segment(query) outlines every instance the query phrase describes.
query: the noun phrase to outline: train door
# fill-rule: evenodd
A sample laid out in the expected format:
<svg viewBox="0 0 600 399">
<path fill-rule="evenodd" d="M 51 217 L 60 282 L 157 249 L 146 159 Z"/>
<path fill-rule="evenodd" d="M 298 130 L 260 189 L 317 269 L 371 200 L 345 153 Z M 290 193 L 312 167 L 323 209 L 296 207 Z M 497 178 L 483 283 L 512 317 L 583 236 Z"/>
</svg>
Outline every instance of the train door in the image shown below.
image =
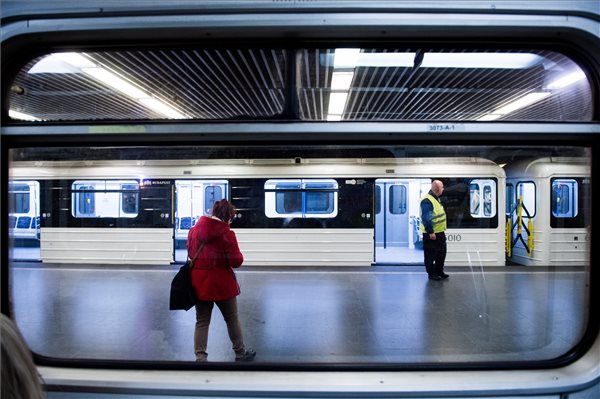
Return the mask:
<svg viewBox="0 0 600 399">
<path fill-rule="evenodd" d="M 533 251 L 534 226 L 536 223 L 537 210 L 536 208 L 538 188 L 535 182 L 531 180 L 525 181 L 516 181 L 513 190 L 512 185 L 507 191 L 514 192 L 511 196 L 510 214 L 506 216 L 511 219 L 510 227 L 511 229 L 510 240 L 512 260 L 522 264 L 531 264 Z"/>
<path fill-rule="evenodd" d="M 431 183 L 431 179 L 377 179 L 375 186 L 375 264 L 418 264 L 423 262 L 420 230 L 419 207 L 420 199 L 427 191 Z"/>
<path fill-rule="evenodd" d="M 228 181 L 224 180 L 175 180 L 176 200 L 176 204 L 175 235 L 174 233 L 176 250 L 175 261 L 185 261 L 187 254 L 185 250 L 185 244 L 189 230 L 202 215 L 210 215 L 214 202 L 228 198 Z"/>
<path fill-rule="evenodd" d="M 11 237 L 13 245 L 11 248 L 11 259 L 16 260 L 40 260 L 40 197 L 40 186 L 38 181 L 20 181 L 14 180 L 9 183 L 9 236 Z"/>
</svg>

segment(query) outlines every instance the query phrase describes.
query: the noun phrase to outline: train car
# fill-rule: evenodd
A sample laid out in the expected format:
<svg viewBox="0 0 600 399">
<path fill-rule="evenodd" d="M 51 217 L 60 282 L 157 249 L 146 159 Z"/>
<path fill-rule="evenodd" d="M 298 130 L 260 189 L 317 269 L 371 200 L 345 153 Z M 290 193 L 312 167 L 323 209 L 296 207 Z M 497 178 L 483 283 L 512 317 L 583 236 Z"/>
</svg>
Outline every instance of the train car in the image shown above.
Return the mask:
<svg viewBox="0 0 600 399">
<path fill-rule="evenodd" d="M 589 159 L 581 158 L 565 158 L 550 157 L 540 159 L 519 161 L 506 167 L 507 179 L 507 231 L 507 251 L 509 261 L 524 265 L 565 266 L 583 266 L 589 264 L 591 229 L 591 180 Z"/>
<path fill-rule="evenodd" d="M 8 195 L 8 201 L 10 205 L 9 224 L 9 235 L 13 238 L 22 242 L 27 241 L 36 241 L 39 237 L 39 182 L 35 181 L 20 181 L 9 184 Z"/>
<path fill-rule="evenodd" d="M 224 198 L 230 199 L 239 210 L 233 226 L 237 234 L 247 265 L 275 266 L 368 266 L 375 264 L 422 264 L 423 256 L 420 240 L 419 201 L 428 192 L 433 178 L 444 181 L 446 188 L 442 201 L 448 215 L 448 247 L 447 265 L 504 266 L 504 210 L 504 170 L 494 163 L 482 158 L 455 157 L 451 158 L 362 159 L 316 158 L 215 160 L 169 160 L 136 162 L 83 161 L 78 164 L 71 161 L 64 167 L 57 162 L 30 166 L 15 164 L 11 170 L 13 183 L 36 178 L 41 188 L 41 261 L 51 263 L 166 264 L 175 261 L 174 249 L 178 240 L 185 239 L 190 226 L 201 216 L 209 215 L 214 201 Z"/>
</svg>

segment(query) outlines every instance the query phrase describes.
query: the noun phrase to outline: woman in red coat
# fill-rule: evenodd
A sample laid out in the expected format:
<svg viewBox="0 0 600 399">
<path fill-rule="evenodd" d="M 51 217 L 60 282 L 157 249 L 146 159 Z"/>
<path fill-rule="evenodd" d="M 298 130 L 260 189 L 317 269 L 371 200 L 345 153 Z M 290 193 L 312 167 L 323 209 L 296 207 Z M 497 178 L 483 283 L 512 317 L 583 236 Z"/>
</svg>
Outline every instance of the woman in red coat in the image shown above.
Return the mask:
<svg viewBox="0 0 600 399">
<path fill-rule="evenodd" d="M 187 243 L 188 256 L 192 259 L 196 257 L 194 262 L 191 276 L 199 301 L 196 305 L 196 321 L 194 337 L 194 342 L 196 361 L 203 362 L 207 360 L 207 346 L 209 326 L 214 303 L 218 307 L 224 318 L 236 357 L 236 361 L 252 361 L 256 353 L 245 348 L 238 313 L 236 297 L 241 293 L 233 268 L 238 268 L 242 265 L 243 257 L 240 251 L 235 234 L 229 227 L 234 217 L 236 210 L 227 200 L 223 199 L 214 203 L 211 217 L 202 216 L 196 224 L 189 231 Z M 204 245 L 198 254 L 198 250 L 203 242 Z"/>
</svg>

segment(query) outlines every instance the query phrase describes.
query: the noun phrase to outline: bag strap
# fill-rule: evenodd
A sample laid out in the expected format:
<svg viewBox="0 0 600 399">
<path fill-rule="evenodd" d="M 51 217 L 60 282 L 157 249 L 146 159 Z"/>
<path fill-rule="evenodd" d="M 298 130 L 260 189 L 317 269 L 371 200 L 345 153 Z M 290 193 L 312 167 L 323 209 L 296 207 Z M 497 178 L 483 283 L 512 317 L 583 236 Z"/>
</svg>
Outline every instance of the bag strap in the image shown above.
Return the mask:
<svg viewBox="0 0 600 399">
<path fill-rule="evenodd" d="M 206 240 L 202 240 L 199 247 L 196 252 L 194 256 L 190 261 L 190 269 L 192 269 L 194 265 L 194 263 L 196 259 L 202 250 L 206 242 Z"/>
</svg>

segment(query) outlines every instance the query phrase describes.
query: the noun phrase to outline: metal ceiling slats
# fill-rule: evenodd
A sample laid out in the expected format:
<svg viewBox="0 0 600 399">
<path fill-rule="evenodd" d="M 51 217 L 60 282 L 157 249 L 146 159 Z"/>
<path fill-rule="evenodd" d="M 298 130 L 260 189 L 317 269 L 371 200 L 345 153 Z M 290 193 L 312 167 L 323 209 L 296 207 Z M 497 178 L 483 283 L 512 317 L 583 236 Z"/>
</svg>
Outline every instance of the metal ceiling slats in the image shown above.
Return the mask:
<svg viewBox="0 0 600 399">
<path fill-rule="evenodd" d="M 239 95 L 233 90 L 235 86 L 228 78 L 228 74 L 224 74 L 219 65 L 215 65 L 215 61 L 205 49 L 204 51 L 193 51 L 194 60 L 197 64 L 198 81 L 196 87 L 201 88 L 200 90 L 206 98 L 209 103 L 212 102 L 212 108 L 216 111 L 222 111 L 221 117 L 232 117 L 237 115 L 237 110 L 244 107 L 250 107 L 247 103 L 243 104 L 239 101 L 245 101 L 245 97 Z"/>
<path fill-rule="evenodd" d="M 489 53 L 490 57 L 508 53 L 523 53 L 537 55 L 537 64 L 515 68 L 504 65 L 490 67 L 438 65 L 418 66 L 366 63 L 342 70 L 354 72 L 341 119 L 349 121 L 475 121 L 532 93 L 550 93 L 545 98 L 522 108 L 497 116 L 497 120 L 524 121 L 590 121 L 594 116 L 594 106 L 590 84 L 586 79 L 568 83 L 567 87 L 551 87 L 553 83 L 575 72 L 583 74 L 582 69 L 567 56 L 553 51 L 529 49 L 406 48 L 362 49 L 361 53 L 371 54 L 390 53 L 430 54 L 467 55 L 471 53 Z M 157 100 L 179 112 L 183 118 L 202 120 L 258 119 L 287 118 L 289 74 L 293 72 L 298 117 L 302 120 L 327 121 L 332 77 L 335 70 L 333 63 L 336 49 L 209 49 L 135 49 L 82 53 L 88 60 L 139 88 L 149 100 Z M 39 70 L 29 73 L 43 57 L 28 62 L 15 78 L 8 102 L 10 109 L 42 120 L 57 121 L 130 120 L 164 119 L 172 116 L 149 107 L 144 101 L 130 96 L 75 67 L 65 71 Z"/>
<path fill-rule="evenodd" d="M 196 90 L 188 90 L 184 87 L 180 87 L 181 96 L 185 98 L 182 110 L 189 116 L 201 119 L 217 119 L 224 116 L 218 113 L 213 104 L 211 104 L 210 98 L 205 96 L 205 90 L 200 89 Z M 188 52 L 171 52 L 177 63 L 183 71 L 183 73 L 186 78 L 185 82 L 191 87 L 203 87 L 197 83 L 201 79 L 198 73 L 198 66 Z M 228 117 L 234 114 L 229 113 Z M 180 85 L 184 83 L 180 81 Z"/>
</svg>

